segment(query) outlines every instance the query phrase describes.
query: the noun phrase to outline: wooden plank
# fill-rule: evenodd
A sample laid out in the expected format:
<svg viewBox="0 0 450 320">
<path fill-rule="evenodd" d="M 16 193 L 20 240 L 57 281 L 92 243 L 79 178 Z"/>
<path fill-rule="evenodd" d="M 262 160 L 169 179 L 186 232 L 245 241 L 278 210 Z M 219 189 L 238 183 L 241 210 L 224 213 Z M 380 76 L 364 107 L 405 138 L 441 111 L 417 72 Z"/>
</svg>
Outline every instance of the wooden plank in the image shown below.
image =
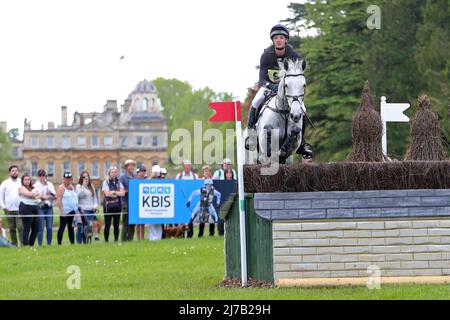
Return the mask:
<svg viewBox="0 0 450 320">
<path fill-rule="evenodd" d="M 320 278 L 286 279 L 277 279 L 275 282 L 276 286 L 281 287 L 304 287 L 327 286 L 367 286 L 368 277 L 346 277 L 344 278 Z M 450 276 L 417 276 L 415 277 L 381 277 L 381 285 L 386 284 L 445 284 L 450 283 Z"/>
</svg>

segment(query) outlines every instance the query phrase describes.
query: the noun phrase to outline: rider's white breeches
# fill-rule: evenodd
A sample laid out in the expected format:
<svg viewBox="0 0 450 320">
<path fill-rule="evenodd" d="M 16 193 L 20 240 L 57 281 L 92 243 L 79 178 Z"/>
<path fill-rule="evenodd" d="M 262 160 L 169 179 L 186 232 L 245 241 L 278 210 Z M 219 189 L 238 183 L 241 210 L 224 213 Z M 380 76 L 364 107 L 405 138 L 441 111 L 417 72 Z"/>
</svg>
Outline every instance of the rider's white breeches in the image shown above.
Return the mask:
<svg viewBox="0 0 450 320">
<path fill-rule="evenodd" d="M 257 109 L 264 101 L 269 94 L 271 94 L 272 91 L 271 90 L 264 87 L 261 87 L 256 94 L 250 106 Z"/>
</svg>

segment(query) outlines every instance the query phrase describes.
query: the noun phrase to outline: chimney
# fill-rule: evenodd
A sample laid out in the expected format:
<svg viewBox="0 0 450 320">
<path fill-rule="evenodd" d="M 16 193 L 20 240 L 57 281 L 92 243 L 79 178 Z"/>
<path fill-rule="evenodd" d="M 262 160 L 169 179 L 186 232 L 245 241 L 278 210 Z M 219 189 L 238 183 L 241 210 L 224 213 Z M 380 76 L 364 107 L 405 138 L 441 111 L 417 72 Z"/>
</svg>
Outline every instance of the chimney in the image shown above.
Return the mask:
<svg viewBox="0 0 450 320">
<path fill-rule="evenodd" d="M 104 112 L 106 113 L 110 112 L 110 113 L 119 111 L 118 110 L 117 105 L 117 100 L 107 100 L 107 102 L 104 106 Z"/>
<path fill-rule="evenodd" d="M 55 129 L 55 123 L 53 122 L 48 122 L 48 129 Z"/>
<path fill-rule="evenodd" d="M 7 122 L 1 121 L 0 124 L 0 130 L 6 133 L 7 131 Z"/>
<path fill-rule="evenodd" d="M 61 109 L 61 113 L 62 119 L 61 126 L 66 127 L 68 125 L 67 120 L 67 106 L 62 106 Z"/>
</svg>

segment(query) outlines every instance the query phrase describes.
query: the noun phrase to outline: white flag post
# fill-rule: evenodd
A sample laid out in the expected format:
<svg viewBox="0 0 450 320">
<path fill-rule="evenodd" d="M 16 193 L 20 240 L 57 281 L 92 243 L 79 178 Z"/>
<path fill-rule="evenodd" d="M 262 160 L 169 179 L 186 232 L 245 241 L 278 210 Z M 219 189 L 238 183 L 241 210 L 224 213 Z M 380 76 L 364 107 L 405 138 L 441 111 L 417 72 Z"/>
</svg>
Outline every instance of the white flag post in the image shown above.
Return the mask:
<svg viewBox="0 0 450 320">
<path fill-rule="evenodd" d="M 382 149 L 383 153 L 387 156 L 387 122 L 409 122 L 409 118 L 402 113 L 410 107 L 410 104 L 406 103 L 386 103 L 386 97 L 382 96 L 381 99 L 381 105 L 380 109 L 381 117 L 383 124 L 383 129 L 384 127 L 382 138 Z"/>
<path fill-rule="evenodd" d="M 241 261 L 241 281 L 243 287 L 247 286 L 248 281 L 247 274 L 247 257 L 246 236 L 245 213 L 245 204 L 244 185 L 244 181 L 243 168 L 244 160 L 241 122 L 239 119 L 238 114 L 237 101 L 234 101 L 235 109 L 236 131 L 237 158 L 238 172 L 238 189 L 239 201 L 240 223 L 240 239 Z"/>
</svg>

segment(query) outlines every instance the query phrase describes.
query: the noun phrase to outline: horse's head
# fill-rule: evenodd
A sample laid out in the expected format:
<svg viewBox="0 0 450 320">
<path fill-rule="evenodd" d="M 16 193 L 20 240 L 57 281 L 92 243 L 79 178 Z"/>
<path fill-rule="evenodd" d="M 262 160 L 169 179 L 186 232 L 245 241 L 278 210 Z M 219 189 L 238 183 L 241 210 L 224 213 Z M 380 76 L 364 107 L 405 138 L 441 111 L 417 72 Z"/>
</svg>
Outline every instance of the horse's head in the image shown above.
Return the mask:
<svg viewBox="0 0 450 320">
<path fill-rule="evenodd" d="M 291 60 L 289 59 L 283 63 L 279 62 L 281 81 L 279 87 L 278 95 L 282 100 L 286 99 L 290 110 L 290 117 L 292 121 L 299 122 L 303 113 L 302 107 L 305 93 L 306 81 L 304 74 L 304 70 L 306 67 L 306 60 Z"/>
</svg>

